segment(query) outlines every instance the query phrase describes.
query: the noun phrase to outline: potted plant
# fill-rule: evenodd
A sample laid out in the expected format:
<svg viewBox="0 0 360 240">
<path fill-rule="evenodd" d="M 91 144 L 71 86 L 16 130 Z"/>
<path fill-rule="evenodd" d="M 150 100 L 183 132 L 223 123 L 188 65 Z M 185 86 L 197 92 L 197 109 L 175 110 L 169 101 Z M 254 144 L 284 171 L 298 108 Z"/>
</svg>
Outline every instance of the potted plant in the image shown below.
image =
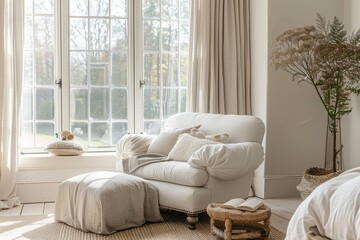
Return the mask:
<svg viewBox="0 0 360 240">
<path fill-rule="evenodd" d="M 342 164 L 339 159 L 339 155 L 343 149 L 343 145 L 339 139 L 341 132 L 340 126 L 342 117 L 351 112 L 350 101 L 350 95 L 353 93 L 360 95 L 360 28 L 356 33 L 348 34 L 343 24 L 336 16 L 332 21 L 328 21 L 317 13 L 317 26 L 305 26 L 285 31 L 276 38 L 277 43 L 272 52 L 271 60 L 276 70 L 281 69 L 291 74 L 294 82 L 309 84 L 313 87 L 326 111 L 328 118 L 328 131 L 332 139 L 331 150 L 332 156 L 330 169 L 318 168 L 312 168 L 306 170 L 301 184 L 298 186 L 298 190 L 304 190 L 300 188 L 314 188 L 324 181 L 338 174 L 342 169 Z M 306 197 L 313 189 L 305 190 L 301 197 Z"/>
</svg>

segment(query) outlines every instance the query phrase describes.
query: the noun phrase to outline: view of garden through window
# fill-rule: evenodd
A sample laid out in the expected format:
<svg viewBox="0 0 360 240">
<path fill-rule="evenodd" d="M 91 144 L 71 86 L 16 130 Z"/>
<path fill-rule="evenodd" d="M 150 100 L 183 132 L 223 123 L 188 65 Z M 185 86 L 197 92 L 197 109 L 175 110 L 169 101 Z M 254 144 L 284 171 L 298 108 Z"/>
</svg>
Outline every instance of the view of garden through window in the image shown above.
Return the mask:
<svg viewBox="0 0 360 240">
<path fill-rule="evenodd" d="M 140 0 L 133 4 L 128 0 L 68 0 L 65 5 L 69 7 L 65 13 L 62 5 L 55 0 L 25 0 L 25 14 L 24 77 L 23 100 L 22 146 L 26 148 L 43 147 L 61 130 L 71 130 L 75 135 L 77 140 L 90 147 L 105 146 L 113 146 L 125 134 L 129 132 L 129 116 L 133 114 L 143 116 L 141 128 L 135 128 L 135 132 L 143 131 L 149 134 L 159 133 L 163 120 L 180 111 L 185 111 L 187 78 L 189 30 L 189 0 Z M 130 100 L 136 96 L 135 91 L 142 91 L 142 106 L 132 106 Z M 141 26 L 141 42 L 130 37 L 138 31 L 134 26 Z M 142 55 L 141 61 L 133 61 L 135 53 L 141 49 Z M 61 90 L 55 83 L 59 75 L 63 81 Z M 142 79 L 134 79 L 135 74 L 130 71 L 142 72 Z M 141 11 L 142 19 L 134 19 L 137 11 Z M 140 80 L 145 80 L 145 85 L 140 89 Z M 140 20 L 141 24 L 130 24 Z M 135 6 L 142 6 L 138 10 Z M 63 129 L 66 125 L 70 129 Z M 140 42 L 141 46 L 134 44 Z M 69 116 L 67 120 L 64 116 Z"/>
</svg>

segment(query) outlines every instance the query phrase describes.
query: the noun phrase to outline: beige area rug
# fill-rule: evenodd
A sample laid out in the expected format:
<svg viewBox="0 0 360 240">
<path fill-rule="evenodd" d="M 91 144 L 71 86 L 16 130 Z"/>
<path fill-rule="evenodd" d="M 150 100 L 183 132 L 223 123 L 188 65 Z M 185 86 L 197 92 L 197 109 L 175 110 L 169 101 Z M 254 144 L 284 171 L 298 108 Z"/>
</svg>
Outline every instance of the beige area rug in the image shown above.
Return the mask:
<svg viewBox="0 0 360 240">
<path fill-rule="evenodd" d="M 61 223 L 55 222 L 52 215 L 22 216 L 12 216 L 0 217 L 0 239 L 3 240 L 85 240 L 170 240 L 216 240 L 217 238 L 211 235 L 209 229 L 209 218 L 205 213 L 200 215 L 196 230 L 192 231 L 187 228 L 186 220 L 186 215 L 180 213 L 173 212 L 162 214 L 166 222 L 158 223 L 147 223 L 143 226 L 122 231 L 107 236 L 88 233 L 75 229 L 65 224 Z M 279 231 L 273 228 L 270 235 L 270 240 L 283 240 L 286 236 Z"/>
</svg>

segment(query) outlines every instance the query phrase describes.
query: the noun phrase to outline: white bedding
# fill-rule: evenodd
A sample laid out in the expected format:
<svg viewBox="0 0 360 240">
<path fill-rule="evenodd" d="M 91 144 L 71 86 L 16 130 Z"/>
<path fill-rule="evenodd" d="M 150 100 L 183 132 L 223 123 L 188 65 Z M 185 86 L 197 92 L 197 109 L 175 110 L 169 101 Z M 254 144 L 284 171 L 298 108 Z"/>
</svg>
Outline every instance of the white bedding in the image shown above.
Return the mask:
<svg viewBox="0 0 360 240">
<path fill-rule="evenodd" d="M 316 227 L 320 235 L 331 239 L 342 240 L 360 240 L 360 167 L 358 167 L 347 171 L 317 187 L 300 205 L 290 220 L 286 236 L 286 240 L 293 240 L 312 239 L 313 231 L 314 227 Z"/>
</svg>

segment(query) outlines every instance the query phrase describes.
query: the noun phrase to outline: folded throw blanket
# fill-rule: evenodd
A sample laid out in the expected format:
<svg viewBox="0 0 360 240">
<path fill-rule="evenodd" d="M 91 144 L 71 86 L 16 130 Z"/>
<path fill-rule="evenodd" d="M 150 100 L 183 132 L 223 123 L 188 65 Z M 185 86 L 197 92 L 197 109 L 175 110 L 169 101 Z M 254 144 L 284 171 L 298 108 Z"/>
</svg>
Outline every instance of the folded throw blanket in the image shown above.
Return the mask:
<svg viewBox="0 0 360 240">
<path fill-rule="evenodd" d="M 160 154 L 148 153 L 150 154 L 143 154 L 126 158 L 122 160 L 123 170 L 124 173 L 131 173 L 135 171 L 137 169 L 145 165 L 157 162 L 169 161 L 169 159 L 167 159 L 167 156 Z"/>
</svg>

